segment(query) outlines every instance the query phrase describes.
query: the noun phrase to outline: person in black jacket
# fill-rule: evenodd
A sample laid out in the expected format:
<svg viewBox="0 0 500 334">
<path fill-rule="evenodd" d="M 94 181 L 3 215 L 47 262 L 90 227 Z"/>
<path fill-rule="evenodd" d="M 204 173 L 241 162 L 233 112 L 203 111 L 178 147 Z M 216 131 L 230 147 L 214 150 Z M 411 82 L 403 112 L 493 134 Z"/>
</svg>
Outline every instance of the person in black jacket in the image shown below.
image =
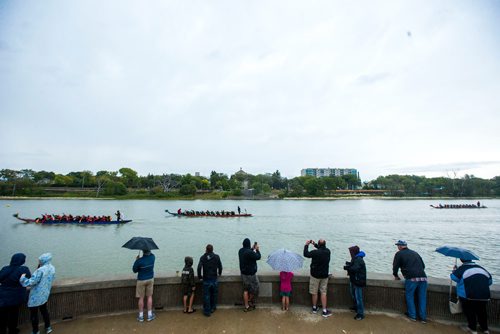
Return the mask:
<svg viewBox="0 0 500 334">
<path fill-rule="evenodd" d="M 326 246 L 326 242 L 324 239 L 320 239 L 317 244 L 312 240 L 307 240 L 304 247 L 303 256 L 312 259 L 310 267 L 310 274 L 309 291 L 312 296 L 312 313 L 316 314 L 318 311 L 317 303 L 318 299 L 318 290 L 321 292 L 321 302 L 323 310 L 321 315 L 325 318 L 331 316 L 332 312 L 327 309 L 327 291 L 329 275 L 330 250 Z M 309 251 L 309 244 L 313 244 L 317 249 Z"/>
<path fill-rule="evenodd" d="M 251 245 L 250 239 L 246 238 L 243 241 L 243 247 L 238 251 L 241 277 L 243 284 L 244 311 L 246 312 L 255 309 L 255 303 L 258 296 L 260 283 L 256 274 L 257 270 L 257 263 L 256 261 L 261 259 L 261 255 L 258 243 L 256 241 L 251 249 L 250 245 Z"/>
<path fill-rule="evenodd" d="M 467 319 L 468 325 L 468 329 L 472 332 L 476 332 L 477 328 L 477 322 L 481 326 L 481 330 L 485 333 L 489 333 L 487 318 L 487 304 L 491 296 L 489 287 L 492 283 L 492 276 L 487 270 L 470 260 L 461 259 L 462 265 L 454 270 L 449 277 L 457 283 L 457 294 L 462 305 L 463 311 Z"/>
<path fill-rule="evenodd" d="M 27 297 L 26 292 L 26 288 L 22 286 L 19 282 L 20 277 L 24 274 L 26 278 L 31 278 L 31 274 L 29 269 L 22 265 L 25 263 L 26 257 L 23 253 L 15 253 L 12 257 L 9 265 L 2 268 L 0 272 L 0 333 L 6 333 L 7 328 L 9 333 L 16 333 L 20 332 L 17 328 L 20 305 L 26 302 Z"/>
<path fill-rule="evenodd" d="M 422 259 L 418 253 L 407 248 L 407 243 L 403 239 L 394 244 L 398 247 L 398 252 L 395 254 L 393 262 L 393 275 L 396 280 L 400 280 L 398 273 L 400 268 L 405 280 L 405 296 L 407 307 L 407 315 L 412 322 L 417 320 L 415 301 L 415 292 L 418 297 L 419 314 L 421 322 L 426 324 L 426 301 L 427 279 L 425 271 L 425 265 Z"/>
<path fill-rule="evenodd" d="M 218 278 L 222 273 L 222 264 L 219 256 L 213 252 L 213 246 L 208 243 L 205 254 L 201 256 L 197 269 L 198 278 L 203 281 L 203 314 L 208 317 L 217 309 L 218 285 Z"/>
<path fill-rule="evenodd" d="M 343 270 L 346 270 L 350 279 L 350 291 L 354 304 L 354 305 L 351 309 L 357 312 L 354 318 L 356 320 L 360 320 L 364 319 L 363 289 L 366 285 L 366 268 L 364 260 L 365 253 L 360 250 L 358 246 L 351 246 L 349 250 L 351 257 L 351 261 L 346 263 Z"/>
<path fill-rule="evenodd" d="M 191 314 L 195 311 L 192 306 L 193 306 L 194 299 L 196 286 L 195 285 L 194 271 L 192 267 L 194 262 L 192 257 L 186 256 L 184 260 L 185 265 L 182 271 L 181 280 L 183 295 L 183 302 L 184 308 L 183 312 Z"/>
</svg>

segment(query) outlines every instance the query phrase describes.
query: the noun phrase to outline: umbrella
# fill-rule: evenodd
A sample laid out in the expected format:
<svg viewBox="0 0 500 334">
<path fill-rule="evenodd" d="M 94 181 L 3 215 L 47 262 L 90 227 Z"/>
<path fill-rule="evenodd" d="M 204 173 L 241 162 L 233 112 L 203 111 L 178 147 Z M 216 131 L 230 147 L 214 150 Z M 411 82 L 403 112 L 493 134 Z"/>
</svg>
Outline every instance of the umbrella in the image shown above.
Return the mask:
<svg viewBox="0 0 500 334">
<path fill-rule="evenodd" d="M 479 260 L 479 257 L 471 251 L 463 248 L 445 245 L 445 246 L 438 247 L 435 251 L 442 254 L 446 256 L 453 257 L 455 258 L 455 269 L 457 266 L 457 259 L 459 258 L 465 260 Z M 454 307 L 452 305 L 458 304 L 452 301 L 452 288 L 453 282 L 450 278 L 449 297 L 449 304 L 450 310 L 453 314 L 452 308 Z M 457 297 L 458 300 L 458 294 Z"/>
<path fill-rule="evenodd" d="M 479 257 L 471 251 L 467 249 L 445 245 L 436 249 L 435 251 L 442 254 L 446 256 L 463 259 L 466 260 L 479 260 Z"/>
<path fill-rule="evenodd" d="M 122 247 L 134 250 L 148 250 L 159 249 L 157 245 L 155 243 L 152 238 L 144 237 L 134 237 L 125 243 Z"/>
<path fill-rule="evenodd" d="M 294 271 L 301 268 L 304 260 L 302 256 L 296 253 L 283 248 L 272 253 L 268 256 L 267 263 L 275 270 L 290 272 Z"/>
</svg>

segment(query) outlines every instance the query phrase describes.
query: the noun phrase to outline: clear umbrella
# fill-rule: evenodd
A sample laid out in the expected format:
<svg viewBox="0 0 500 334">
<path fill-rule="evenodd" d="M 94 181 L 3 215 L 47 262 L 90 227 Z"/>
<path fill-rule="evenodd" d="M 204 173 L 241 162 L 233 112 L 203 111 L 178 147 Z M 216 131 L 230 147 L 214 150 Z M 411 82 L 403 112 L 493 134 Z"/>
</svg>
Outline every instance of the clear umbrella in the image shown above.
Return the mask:
<svg viewBox="0 0 500 334">
<path fill-rule="evenodd" d="M 292 272 L 302 268 L 303 262 L 304 260 L 302 256 L 296 253 L 286 249 L 282 248 L 275 251 L 268 256 L 267 262 L 272 268 L 272 269 L 281 271 Z"/>
</svg>

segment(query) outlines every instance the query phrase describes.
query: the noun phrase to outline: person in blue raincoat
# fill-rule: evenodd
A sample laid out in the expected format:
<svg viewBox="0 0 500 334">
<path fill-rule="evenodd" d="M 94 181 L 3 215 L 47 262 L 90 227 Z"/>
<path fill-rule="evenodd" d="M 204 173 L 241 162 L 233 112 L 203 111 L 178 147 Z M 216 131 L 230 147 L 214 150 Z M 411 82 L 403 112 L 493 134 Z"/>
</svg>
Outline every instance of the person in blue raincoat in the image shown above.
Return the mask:
<svg viewBox="0 0 500 334">
<path fill-rule="evenodd" d="M 19 283 L 20 276 L 24 274 L 29 278 L 31 277 L 30 271 L 27 267 L 22 265 L 25 263 L 26 257 L 24 253 L 15 253 L 12 257 L 9 265 L 2 268 L 0 272 L 0 333 L 5 334 L 7 328 L 9 333 L 17 333 L 19 332 L 17 328 L 20 305 L 26 301 L 26 288 Z"/>
<path fill-rule="evenodd" d="M 485 333 L 489 333 L 487 321 L 487 304 L 491 296 L 489 286 L 492 285 L 492 275 L 482 267 L 470 260 L 461 259 L 462 265 L 454 270 L 450 275 L 450 278 L 457 283 L 457 294 L 462 305 L 463 311 L 467 319 L 468 327 L 471 332 L 476 332 L 477 322 L 481 326 L 481 330 Z"/>
<path fill-rule="evenodd" d="M 39 333 L 38 326 L 39 328 L 38 309 L 41 313 L 45 324 L 45 329 L 47 334 L 52 332 L 49 314 L 47 308 L 47 303 L 54 278 L 55 278 L 55 268 L 51 263 L 52 257 L 52 253 L 44 253 L 39 258 L 39 265 L 37 269 L 29 279 L 23 274 L 20 279 L 21 285 L 25 287 L 31 287 L 28 302 L 28 307 L 30 311 L 30 318 L 31 320 L 33 333 Z"/>
</svg>

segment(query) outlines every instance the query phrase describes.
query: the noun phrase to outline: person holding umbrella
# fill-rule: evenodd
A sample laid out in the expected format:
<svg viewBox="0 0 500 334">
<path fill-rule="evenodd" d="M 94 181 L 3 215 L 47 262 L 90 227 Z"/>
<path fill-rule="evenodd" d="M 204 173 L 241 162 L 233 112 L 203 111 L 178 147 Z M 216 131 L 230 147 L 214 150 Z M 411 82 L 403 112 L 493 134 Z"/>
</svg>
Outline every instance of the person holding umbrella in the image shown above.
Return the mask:
<svg viewBox="0 0 500 334">
<path fill-rule="evenodd" d="M 291 282 L 294 275 L 292 272 L 301 268 L 303 264 L 303 259 L 301 255 L 293 252 L 283 248 L 275 251 L 268 256 L 267 263 L 275 270 L 280 270 L 280 295 L 282 298 L 282 311 L 288 311 L 289 307 L 290 299 L 292 288 Z"/>
<path fill-rule="evenodd" d="M 136 259 L 131 270 L 135 273 L 137 273 L 136 296 L 138 299 L 138 304 L 139 314 L 137 319 L 140 323 L 144 321 L 144 297 L 147 297 L 147 304 L 148 314 L 147 321 L 151 321 L 155 319 L 155 315 L 152 310 L 153 298 L 152 300 L 154 281 L 154 270 L 155 256 L 151 252 L 152 249 L 158 249 L 158 247 L 152 239 L 153 238 L 141 237 L 134 237 L 122 246 L 122 247 L 135 250 L 142 250 L 144 256 L 137 255 Z"/>
<path fill-rule="evenodd" d="M 139 312 L 138 319 L 139 323 L 144 321 L 144 297 L 147 297 L 147 306 L 148 314 L 147 321 L 151 321 L 155 319 L 155 315 L 152 311 L 152 301 L 154 282 L 154 271 L 155 255 L 150 250 L 144 249 L 143 252 L 143 256 L 137 255 L 137 256 L 132 269 L 134 273 L 137 273 L 136 296 L 138 299 L 138 306 Z"/>
<path fill-rule="evenodd" d="M 489 287 L 492 283 L 492 277 L 490 273 L 482 267 L 476 264 L 472 260 L 464 259 L 460 259 L 463 264 L 459 267 L 454 269 L 450 276 L 453 281 L 457 282 L 457 293 L 464 313 L 467 319 L 468 325 L 468 330 L 472 333 L 477 333 L 477 322 L 481 327 L 483 333 L 489 333 L 487 319 L 487 304 L 490 298 L 490 291 Z"/>
</svg>

